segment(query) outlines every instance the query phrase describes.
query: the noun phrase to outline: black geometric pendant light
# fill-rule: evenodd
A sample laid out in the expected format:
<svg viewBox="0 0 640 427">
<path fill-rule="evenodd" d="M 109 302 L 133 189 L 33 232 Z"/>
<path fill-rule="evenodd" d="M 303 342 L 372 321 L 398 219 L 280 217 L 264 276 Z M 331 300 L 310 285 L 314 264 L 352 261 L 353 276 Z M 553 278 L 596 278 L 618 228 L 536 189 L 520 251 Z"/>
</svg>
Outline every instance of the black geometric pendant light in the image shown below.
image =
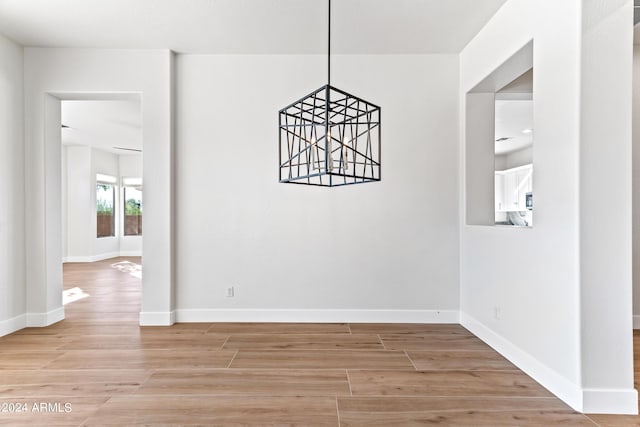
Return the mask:
<svg viewBox="0 0 640 427">
<path fill-rule="evenodd" d="M 377 181 L 381 181 L 381 111 L 380 107 L 332 86 L 330 82 L 331 69 L 330 65 L 331 31 L 331 0 L 328 0 L 328 46 L 327 63 L 328 73 L 327 84 L 287 106 L 279 111 L 279 182 L 284 183 L 306 184 L 331 187 Z"/>
</svg>

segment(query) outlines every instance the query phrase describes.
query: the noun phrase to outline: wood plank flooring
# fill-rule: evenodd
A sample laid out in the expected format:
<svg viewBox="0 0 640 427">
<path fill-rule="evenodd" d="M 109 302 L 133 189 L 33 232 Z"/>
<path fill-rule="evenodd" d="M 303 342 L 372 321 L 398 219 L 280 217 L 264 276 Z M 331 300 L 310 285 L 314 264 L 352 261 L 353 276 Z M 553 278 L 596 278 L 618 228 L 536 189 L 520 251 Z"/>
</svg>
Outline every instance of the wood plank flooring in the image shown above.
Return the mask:
<svg viewBox="0 0 640 427">
<path fill-rule="evenodd" d="M 138 327 L 140 304 L 140 280 L 130 273 L 140 258 L 119 258 L 90 264 L 64 264 L 64 289 L 79 287 L 90 296 L 65 305 L 67 319 L 47 328 L 28 328 L 0 339 L 0 425 L 94 426 L 149 425 L 204 425 L 227 426 L 265 425 L 334 426 L 420 426 L 437 424 L 448 426 L 621 426 L 640 425 L 640 417 L 608 416 L 587 416 L 575 412 L 465 329 L 457 325 L 373 324 L 274 324 L 256 323 L 178 324 L 171 327 Z M 640 336 L 635 337 L 636 346 L 640 351 Z"/>
</svg>

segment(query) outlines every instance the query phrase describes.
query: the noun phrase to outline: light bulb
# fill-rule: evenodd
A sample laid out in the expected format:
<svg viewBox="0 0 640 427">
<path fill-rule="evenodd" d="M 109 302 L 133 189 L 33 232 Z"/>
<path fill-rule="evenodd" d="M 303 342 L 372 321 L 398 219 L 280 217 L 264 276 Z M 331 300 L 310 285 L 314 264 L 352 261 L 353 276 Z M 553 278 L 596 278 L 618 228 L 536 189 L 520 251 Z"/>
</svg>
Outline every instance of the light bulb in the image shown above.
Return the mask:
<svg viewBox="0 0 640 427">
<path fill-rule="evenodd" d="M 312 169 L 314 170 L 318 169 L 318 164 L 317 166 L 316 160 L 317 152 L 316 154 L 317 148 L 317 142 L 316 137 L 312 135 L 310 142 L 310 148 L 309 146 L 310 154 L 310 161 Z M 315 152 L 314 150 L 315 147 Z"/>
<path fill-rule="evenodd" d="M 327 149 L 328 160 L 327 169 L 330 172 L 334 171 L 333 170 L 333 160 L 332 145 L 332 141 L 330 137 L 330 135 L 328 132 Z"/>
<path fill-rule="evenodd" d="M 342 158 L 343 168 L 345 171 L 348 170 L 348 150 L 347 146 L 348 140 L 347 136 L 345 135 L 343 139 L 342 146 Z"/>
</svg>

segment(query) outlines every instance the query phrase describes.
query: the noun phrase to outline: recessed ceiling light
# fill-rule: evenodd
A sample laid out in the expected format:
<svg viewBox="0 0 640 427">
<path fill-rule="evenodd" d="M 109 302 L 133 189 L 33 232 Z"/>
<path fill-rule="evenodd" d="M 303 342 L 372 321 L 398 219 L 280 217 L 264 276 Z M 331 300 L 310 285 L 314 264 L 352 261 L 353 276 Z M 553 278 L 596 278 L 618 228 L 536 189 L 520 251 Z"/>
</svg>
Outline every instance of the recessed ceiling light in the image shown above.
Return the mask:
<svg viewBox="0 0 640 427">
<path fill-rule="evenodd" d="M 529 128 L 522 130 L 522 133 L 525 134 L 529 134 L 533 132 L 533 129 Z"/>
</svg>

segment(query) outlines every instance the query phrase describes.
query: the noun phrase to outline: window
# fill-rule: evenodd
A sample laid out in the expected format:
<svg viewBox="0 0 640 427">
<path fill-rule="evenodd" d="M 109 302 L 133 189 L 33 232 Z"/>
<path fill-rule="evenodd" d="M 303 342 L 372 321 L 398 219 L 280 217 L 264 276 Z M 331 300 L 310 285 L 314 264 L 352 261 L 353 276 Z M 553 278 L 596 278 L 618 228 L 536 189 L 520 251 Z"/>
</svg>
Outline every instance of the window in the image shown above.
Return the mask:
<svg viewBox="0 0 640 427">
<path fill-rule="evenodd" d="M 138 178 L 123 178 L 124 210 L 124 236 L 142 236 L 142 180 Z"/>
<path fill-rule="evenodd" d="M 96 203 L 97 225 L 97 236 L 98 238 L 115 236 L 115 196 L 116 190 L 115 183 L 116 179 L 106 175 L 98 174 L 96 177 Z"/>
</svg>

